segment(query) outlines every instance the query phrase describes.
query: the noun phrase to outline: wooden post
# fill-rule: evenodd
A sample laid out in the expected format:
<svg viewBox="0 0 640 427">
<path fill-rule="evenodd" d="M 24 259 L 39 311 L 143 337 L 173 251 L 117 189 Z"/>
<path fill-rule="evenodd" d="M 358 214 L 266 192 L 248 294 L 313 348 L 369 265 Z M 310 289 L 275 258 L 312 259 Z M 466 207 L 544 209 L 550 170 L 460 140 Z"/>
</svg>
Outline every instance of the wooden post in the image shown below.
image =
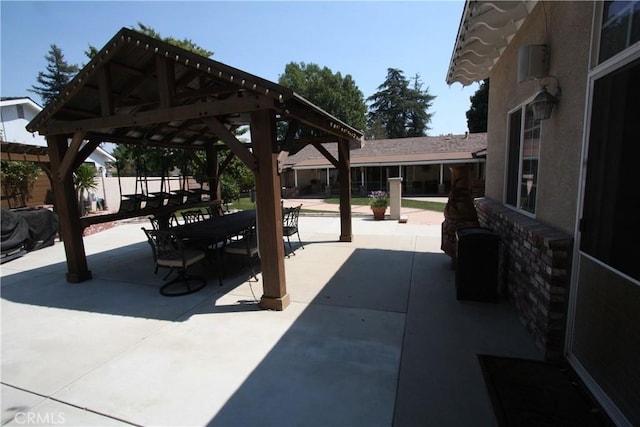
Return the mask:
<svg viewBox="0 0 640 427">
<path fill-rule="evenodd" d="M 339 139 L 338 144 L 338 175 L 340 199 L 340 210 L 341 230 L 340 241 L 347 242 L 351 242 L 353 237 L 352 232 L 351 196 L 350 156 L 350 147 L 349 140 L 343 139 Z"/>
<path fill-rule="evenodd" d="M 276 130 L 274 113 L 269 110 L 263 110 L 251 113 L 251 135 L 253 150 L 257 163 L 257 169 L 255 173 L 258 239 L 258 243 L 262 269 L 263 293 L 260 304 L 265 309 L 283 310 L 290 304 L 290 298 L 286 288 L 286 281 L 284 265 L 284 253 L 280 178 L 277 172 L 277 155 L 275 151 Z"/>
<path fill-rule="evenodd" d="M 210 145 L 206 147 L 206 174 L 207 176 L 210 194 L 212 199 L 221 200 L 221 190 L 218 178 L 218 173 L 219 169 L 217 157 L 218 150 L 214 145 Z"/>
<path fill-rule="evenodd" d="M 78 204 L 74 188 L 72 170 L 60 177 L 60 167 L 68 148 L 66 135 L 57 135 L 47 137 L 47 141 L 52 172 L 52 182 L 55 199 L 55 205 L 66 255 L 67 263 L 67 282 L 78 283 L 92 278 L 91 272 L 88 268 L 83 241 Z"/>
</svg>

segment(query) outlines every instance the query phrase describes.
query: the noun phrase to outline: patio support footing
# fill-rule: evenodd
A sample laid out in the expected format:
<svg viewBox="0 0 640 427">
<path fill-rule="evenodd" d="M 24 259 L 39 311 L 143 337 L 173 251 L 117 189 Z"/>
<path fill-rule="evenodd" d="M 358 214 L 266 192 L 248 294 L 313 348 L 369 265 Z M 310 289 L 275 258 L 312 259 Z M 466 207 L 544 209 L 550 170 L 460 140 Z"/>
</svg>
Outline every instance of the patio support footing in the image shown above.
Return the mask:
<svg viewBox="0 0 640 427">
<path fill-rule="evenodd" d="M 288 293 L 280 297 L 271 297 L 264 295 L 261 297 L 260 306 L 265 309 L 281 311 L 285 309 L 290 303 L 290 297 Z"/>
</svg>

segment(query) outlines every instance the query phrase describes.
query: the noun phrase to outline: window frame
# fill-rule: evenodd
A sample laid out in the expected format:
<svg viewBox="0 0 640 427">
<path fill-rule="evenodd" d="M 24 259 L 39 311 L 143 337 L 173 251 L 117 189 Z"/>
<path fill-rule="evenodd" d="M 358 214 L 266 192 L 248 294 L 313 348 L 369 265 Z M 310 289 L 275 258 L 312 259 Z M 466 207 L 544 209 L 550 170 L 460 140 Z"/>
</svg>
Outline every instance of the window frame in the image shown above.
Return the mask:
<svg viewBox="0 0 640 427">
<path fill-rule="evenodd" d="M 507 112 L 507 128 L 505 157 L 504 166 L 503 205 L 522 214 L 532 218 L 536 218 L 538 189 L 540 181 L 540 169 L 542 137 L 542 120 L 537 120 L 538 144 L 538 149 L 535 186 L 536 188 L 534 206 L 533 212 L 520 207 L 522 184 L 521 180 L 523 168 L 524 142 L 525 133 L 535 128 L 526 128 L 528 107 L 536 96 L 532 96 Z M 510 154 L 511 148 L 512 125 L 511 121 L 512 115 L 520 112 L 518 152 L 518 161 L 516 177 L 517 182 L 513 183 L 516 187 L 516 204 L 512 204 L 510 200 L 510 186 L 511 158 Z"/>
</svg>

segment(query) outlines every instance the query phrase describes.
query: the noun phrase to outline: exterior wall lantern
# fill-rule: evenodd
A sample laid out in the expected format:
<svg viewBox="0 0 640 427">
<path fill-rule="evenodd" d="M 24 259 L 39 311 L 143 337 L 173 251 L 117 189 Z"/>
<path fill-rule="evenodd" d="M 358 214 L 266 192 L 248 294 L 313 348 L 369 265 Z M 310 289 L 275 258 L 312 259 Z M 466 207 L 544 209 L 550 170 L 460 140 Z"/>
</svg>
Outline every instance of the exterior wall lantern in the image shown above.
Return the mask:
<svg viewBox="0 0 640 427">
<path fill-rule="evenodd" d="M 535 79 L 539 82 L 541 89 L 530 104 L 532 108 L 535 120 L 545 120 L 550 118 L 554 105 L 559 102 L 560 90 L 557 79 L 555 77 L 548 74 L 549 64 L 549 47 L 544 43 L 539 45 L 527 45 L 519 47 L 518 56 L 518 82 Z M 553 79 L 555 82 L 555 89 L 553 94 L 547 90 L 548 84 L 542 83 L 548 79 Z"/>
<path fill-rule="evenodd" d="M 556 80 L 556 91 L 555 95 L 551 94 L 547 89 L 547 85 L 541 85 L 541 89 L 531 103 L 532 110 L 535 120 L 545 120 L 550 118 L 553 108 L 559 101 L 560 93 L 560 88 L 555 77 L 551 76 L 540 78 L 540 82 L 547 78 L 551 77 Z"/>
</svg>

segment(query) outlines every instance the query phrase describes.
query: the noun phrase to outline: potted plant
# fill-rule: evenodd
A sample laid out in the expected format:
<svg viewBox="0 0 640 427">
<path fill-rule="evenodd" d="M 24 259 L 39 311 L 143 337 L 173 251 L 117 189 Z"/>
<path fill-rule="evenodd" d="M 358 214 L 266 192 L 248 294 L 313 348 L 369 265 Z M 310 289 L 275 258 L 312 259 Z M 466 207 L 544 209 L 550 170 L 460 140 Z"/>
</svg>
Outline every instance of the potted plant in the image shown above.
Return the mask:
<svg viewBox="0 0 640 427">
<path fill-rule="evenodd" d="M 387 207 L 389 205 L 389 201 L 388 194 L 384 191 L 375 191 L 369 194 L 370 202 L 370 206 L 374 216 L 374 220 L 383 220 L 384 218 Z"/>
</svg>

